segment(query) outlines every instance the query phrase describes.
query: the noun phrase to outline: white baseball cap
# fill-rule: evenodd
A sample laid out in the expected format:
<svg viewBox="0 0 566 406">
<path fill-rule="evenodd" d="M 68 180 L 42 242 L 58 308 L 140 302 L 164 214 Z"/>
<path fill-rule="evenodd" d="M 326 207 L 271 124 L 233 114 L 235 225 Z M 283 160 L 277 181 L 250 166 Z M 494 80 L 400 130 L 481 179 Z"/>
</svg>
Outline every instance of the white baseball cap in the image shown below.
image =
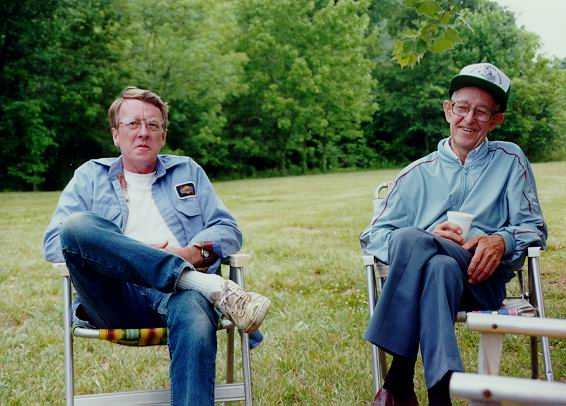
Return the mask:
<svg viewBox="0 0 566 406">
<path fill-rule="evenodd" d="M 477 63 L 465 66 L 450 82 L 449 97 L 457 90 L 466 87 L 478 87 L 487 91 L 494 97 L 496 103 L 500 105 L 500 110 L 505 112 L 510 91 L 510 80 L 508 76 L 498 68 L 492 64 L 488 63 Z"/>
</svg>

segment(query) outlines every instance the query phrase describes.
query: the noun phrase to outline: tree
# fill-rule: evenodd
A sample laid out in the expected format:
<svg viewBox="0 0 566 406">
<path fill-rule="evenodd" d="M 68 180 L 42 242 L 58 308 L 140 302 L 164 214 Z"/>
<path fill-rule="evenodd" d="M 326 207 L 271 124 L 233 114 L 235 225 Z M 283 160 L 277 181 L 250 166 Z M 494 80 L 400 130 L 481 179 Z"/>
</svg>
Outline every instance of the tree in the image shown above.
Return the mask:
<svg viewBox="0 0 566 406">
<path fill-rule="evenodd" d="M 367 55 L 368 20 L 365 2 L 348 1 L 317 3 L 305 0 L 242 0 L 239 12 L 243 33 L 238 49 L 250 58 L 245 68 L 248 90 L 229 106 L 232 147 L 244 168 L 249 161 L 257 169 L 277 169 L 283 173 L 294 168 L 304 171 L 310 168 L 328 169 L 339 166 L 356 164 L 350 145 L 358 143 L 363 149 L 361 123 L 369 120 L 376 107 L 372 99 L 373 80 L 370 75 L 372 64 Z"/>
<path fill-rule="evenodd" d="M 460 17 L 460 10 L 465 9 L 465 4 L 470 0 L 461 0 L 457 2 L 444 0 L 381 0 L 372 2 L 369 12 L 372 22 L 381 34 L 377 37 L 380 42 L 386 42 L 392 49 L 391 57 L 403 68 L 415 66 L 428 52 L 439 53 L 451 49 L 461 40 L 456 27 Z"/>
<path fill-rule="evenodd" d="M 400 69 L 395 62 L 385 60 L 373 72 L 378 82 L 377 99 L 381 107 L 375 115 L 372 128 L 367 130 L 374 135 L 368 135 L 368 144 L 390 159 L 401 163 L 415 159 L 434 149 L 438 140 L 448 135 L 441 108 L 442 100 L 446 98 L 450 79 L 465 65 L 483 61 L 492 62 L 505 71 L 512 79 L 512 91 L 505 125 L 493 133 L 493 138 L 518 142 L 533 160 L 540 159 L 559 142 L 557 135 L 563 133 L 558 130 L 563 103 L 559 99 L 559 75 L 549 61 L 535 56 L 539 44 L 536 36 L 517 26 L 512 13 L 489 1 L 478 0 L 466 2 L 467 8 L 460 10 L 457 28 L 461 40 L 453 49 L 439 53 L 430 52 L 417 64 L 410 68 Z M 390 36 L 395 37 L 398 26 L 387 23 Z M 414 13 L 407 9 L 405 13 Z M 394 52 L 391 46 L 388 52 Z"/>
<path fill-rule="evenodd" d="M 130 84 L 151 89 L 159 93 L 171 105 L 171 123 L 168 136 L 168 148 L 192 156 L 214 173 L 223 169 L 229 159 L 223 132 L 226 122 L 223 106 L 229 100 L 240 94 L 245 88 L 243 81 L 243 67 L 247 60 L 246 55 L 235 50 L 237 38 L 241 35 L 234 11 L 235 4 L 231 1 L 183 0 L 163 0 L 156 2 L 152 0 L 122 1 L 119 7 L 127 19 L 124 30 L 125 34 L 118 50 L 122 54 L 123 67 L 130 72 Z"/>
<path fill-rule="evenodd" d="M 4 2 L 4 16 L 0 23 L 0 131 L 3 146 L 0 150 L 0 183 L 4 188 L 9 187 L 16 188 L 23 184 L 36 186 L 40 183 L 47 166 L 41 159 L 46 148 L 54 143 L 54 134 L 45 124 L 42 113 L 45 108 L 45 103 L 34 90 L 38 85 L 38 77 L 43 69 L 45 57 L 42 51 L 48 46 L 48 35 L 51 29 L 49 21 L 57 6 L 55 1 L 38 2 L 18 0 Z"/>
<path fill-rule="evenodd" d="M 116 79 L 119 74 L 115 64 L 116 56 L 110 52 L 109 45 L 116 33 L 117 16 L 112 10 L 109 0 L 60 0 L 56 1 L 12 1 L 7 5 L 8 15 L 1 27 L 2 53 L 0 59 L 1 94 L 0 99 L 0 133 L 4 139 L 4 147 L 0 153 L 0 181 L 3 187 L 18 188 L 36 187 L 43 185 L 50 187 L 59 187 L 66 181 L 75 166 L 97 152 L 104 151 L 100 138 L 108 133 L 104 125 L 105 105 L 111 94 L 116 94 Z"/>
<path fill-rule="evenodd" d="M 62 0 L 52 23 L 56 29 L 49 52 L 49 69 L 42 92 L 49 106 L 45 113 L 46 121 L 56 134 L 56 145 L 47 149 L 45 156 L 49 169 L 45 187 L 60 187 L 68 181 L 74 169 L 88 159 L 116 154 L 111 138 L 107 118 L 107 108 L 122 86 L 121 82 L 126 73 L 120 67 L 120 55 L 115 52 L 112 46 L 121 34 L 121 19 L 112 6 L 112 0 Z"/>
<path fill-rule="evenodd" d="M 476 61 L 491 61 L 507 73 L 512 80 L 511 95 L 505 124 L 493 133 L 496 139 L 507 140 L 518 143 L 532 160 L 544 159 L 558 144 L 563 133 L 564 97 L 560 80 L 562 76 L 547 58 L 535 56 L 541 44 L 537 35 L 517 26 L 513 13 L 491 2 L 480 2 L 480 7 L 477 12 L 469 14 L 466 18 L 467 24 L 461 28 L 467 40 L 454 49 L 454 61 L 460 61 L 464 64 Z"/>
</svg>

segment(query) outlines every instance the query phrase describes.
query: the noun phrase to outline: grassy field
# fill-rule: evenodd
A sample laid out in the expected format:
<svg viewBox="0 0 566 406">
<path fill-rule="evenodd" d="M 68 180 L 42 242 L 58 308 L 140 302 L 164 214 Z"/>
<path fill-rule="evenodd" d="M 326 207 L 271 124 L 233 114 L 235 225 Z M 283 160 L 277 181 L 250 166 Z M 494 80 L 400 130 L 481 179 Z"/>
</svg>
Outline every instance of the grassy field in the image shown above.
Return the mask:
<svg viewBox="0 0 566 406">
<path fill-rule="evenodd" d="M 365 405 L 372 397 L 369 347 L 362 337 L 368 318 L 364 274 L 359 254 L 358 235 L 370 218 L 372 190 L 376 184 L 393 177 L 396 170 L 378 171 L 226 182 L 216 184 L 217 190 L 238 219 L 245 235 L 245 250 L 254 255 L 247 278 L 248 286 L 271 297 L 273 301 L 272 309 L 264 325 L 265 343 L 253 352 L 254 396 L 258 405 Z M 39 405 L 62 404 L 64 391 L 61 280 L 41 256 L 42 235 L 59 193 L 2 193 L 0 199 L 0 405 Z M 138 388 L 161 388 L 168 385 L 168 355 L 165 347 L 133 349 L 105 343 L 77 340 L 76 379 L 78 393 L 122 390 Z M 544 254 L 543 271 L 547 316 L 566 318 L 564 294 L 566 287 L 566 162 L 534 165 L 544 212 L 550 228 L 549 250 Z M 522 337 L 507 337 L 505 343 L 502 372 L 507 375 L 528 377 L 529 373 L 528 340 Z M 468 370 L 476 369 L 477 336 L 458 326 L 463 358 Z M 566 382 L 566 342 L 551 340 L 555 376 Z M 418 396 L 423 403 L 427 399 L 420 367 L 417 373 Z M 222 353 L 219 357 L 218 378 L 223 372 Z M 220 334 L 220 349 L 224 343 L 224 335 Z"/>
</svg>

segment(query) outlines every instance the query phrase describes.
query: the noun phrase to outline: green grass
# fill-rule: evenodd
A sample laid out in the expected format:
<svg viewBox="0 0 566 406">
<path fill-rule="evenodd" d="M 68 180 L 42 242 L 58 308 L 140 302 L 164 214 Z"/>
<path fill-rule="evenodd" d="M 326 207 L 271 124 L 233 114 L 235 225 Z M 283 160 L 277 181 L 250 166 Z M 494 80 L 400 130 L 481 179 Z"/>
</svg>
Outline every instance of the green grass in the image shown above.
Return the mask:
<svg viewBox="0 0 566 406">
<path fill-rule="evenodd" d="M 254 397 L 259 405 L 322 404 L 350 405 L 365 404 L 372 398 L 369 346 L 362 338 L 367 321 L 366 285 L 359 252 L 358 236 L 370 218 L 372 190 L 376 184 L 395 176 L 396 170 L 376 171 L 224 182 L 215 184 L 219 193 L 238 219 L 245 235 L 245 250 L 253 255 L 247 278 L 248 286 L 273 298 L 272 309 L 263 328 L 266 338 L 263 345 L 253 351 Z M 62 404 L 64 391 L 61 280 L 41 255 L 42 234 L 56 204 L 58 193 L 2 193 L 0 200 L 0 405 Z M 168 355 L 165 347 L 133 349 L 105 343 L 77 340 L 76 379 L 78 393 L 166 387 L 168 383 Z M 549 249 L 544 255 L 543 271 L 547 315 L 551 317 L 566 317 L 566 304 L 563 293 L 566 288 L 566 162 L 535 164 L 540 197 L 550 230 Z M 528 340 L 522 337 L 508 337 L 505 341 L 502 374 L 527 377 L 529 373 Z M 478 336 L 458 326 L 463 358 L 468 370 L 475 370 Z M 566 382 L 566 341 L 551 340 L 555 376 Z M 417 380 L 419 398 L 423 403 L 426 398 L 420 365 Z M 222 353 L 219 357 L 218 378 L 223 372 Z M 220 334 L 220 348 L 224 347 L 224 334 Z"/>
</svg>

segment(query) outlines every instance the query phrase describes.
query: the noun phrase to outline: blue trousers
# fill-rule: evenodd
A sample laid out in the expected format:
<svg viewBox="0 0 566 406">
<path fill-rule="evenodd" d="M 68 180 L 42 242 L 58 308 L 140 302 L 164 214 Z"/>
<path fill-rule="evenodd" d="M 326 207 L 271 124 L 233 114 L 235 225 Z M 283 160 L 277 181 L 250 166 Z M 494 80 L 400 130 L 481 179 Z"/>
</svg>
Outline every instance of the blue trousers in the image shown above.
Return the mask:
<svg viewBox="0 0 566 406">
<path fill-rule="evenodd" d="M 78 294 L 83 312 L 92 325 L 101 328 L 113 328 L 168 327 L 168 345 L 171 359 L 170 370 L 172 401 L 173 405 L 212 405 L 214 401 L 215 363 L 217 350 L 216 331 L 218 316 L 210 302 L 201 294 L 192 290 L 175 290 L 176 283 L 182 271 L 189 266 L 181 258 L 161 250 L 155 249 L 123 235 L 120 229 L 113 223 L 94 214 L 86 212 L 74 214 L 64 223 L 61 235 L 62 249 L 72 282 Z"/>
<path fill-rule="evenodd" d="M 508 276 L 504 269 L 499 268 L 484 282 L 477 284 L 468 284 L 467 268 L 473 254 L 453 242 L 416 228 L 403 228 L 392 232 L 389 250 L 389 274 L 385 283 L 374 314 L 370 321 L 364 338 L 391 354 L 415 359 L 420 346 L 428 389 L 439 381 L 448 371 L 464 371 L 458 348 L 454 327 L 456 315 L 459 310 L 498 310 L 505 296 L 505 284 Z"/>
</svg>

